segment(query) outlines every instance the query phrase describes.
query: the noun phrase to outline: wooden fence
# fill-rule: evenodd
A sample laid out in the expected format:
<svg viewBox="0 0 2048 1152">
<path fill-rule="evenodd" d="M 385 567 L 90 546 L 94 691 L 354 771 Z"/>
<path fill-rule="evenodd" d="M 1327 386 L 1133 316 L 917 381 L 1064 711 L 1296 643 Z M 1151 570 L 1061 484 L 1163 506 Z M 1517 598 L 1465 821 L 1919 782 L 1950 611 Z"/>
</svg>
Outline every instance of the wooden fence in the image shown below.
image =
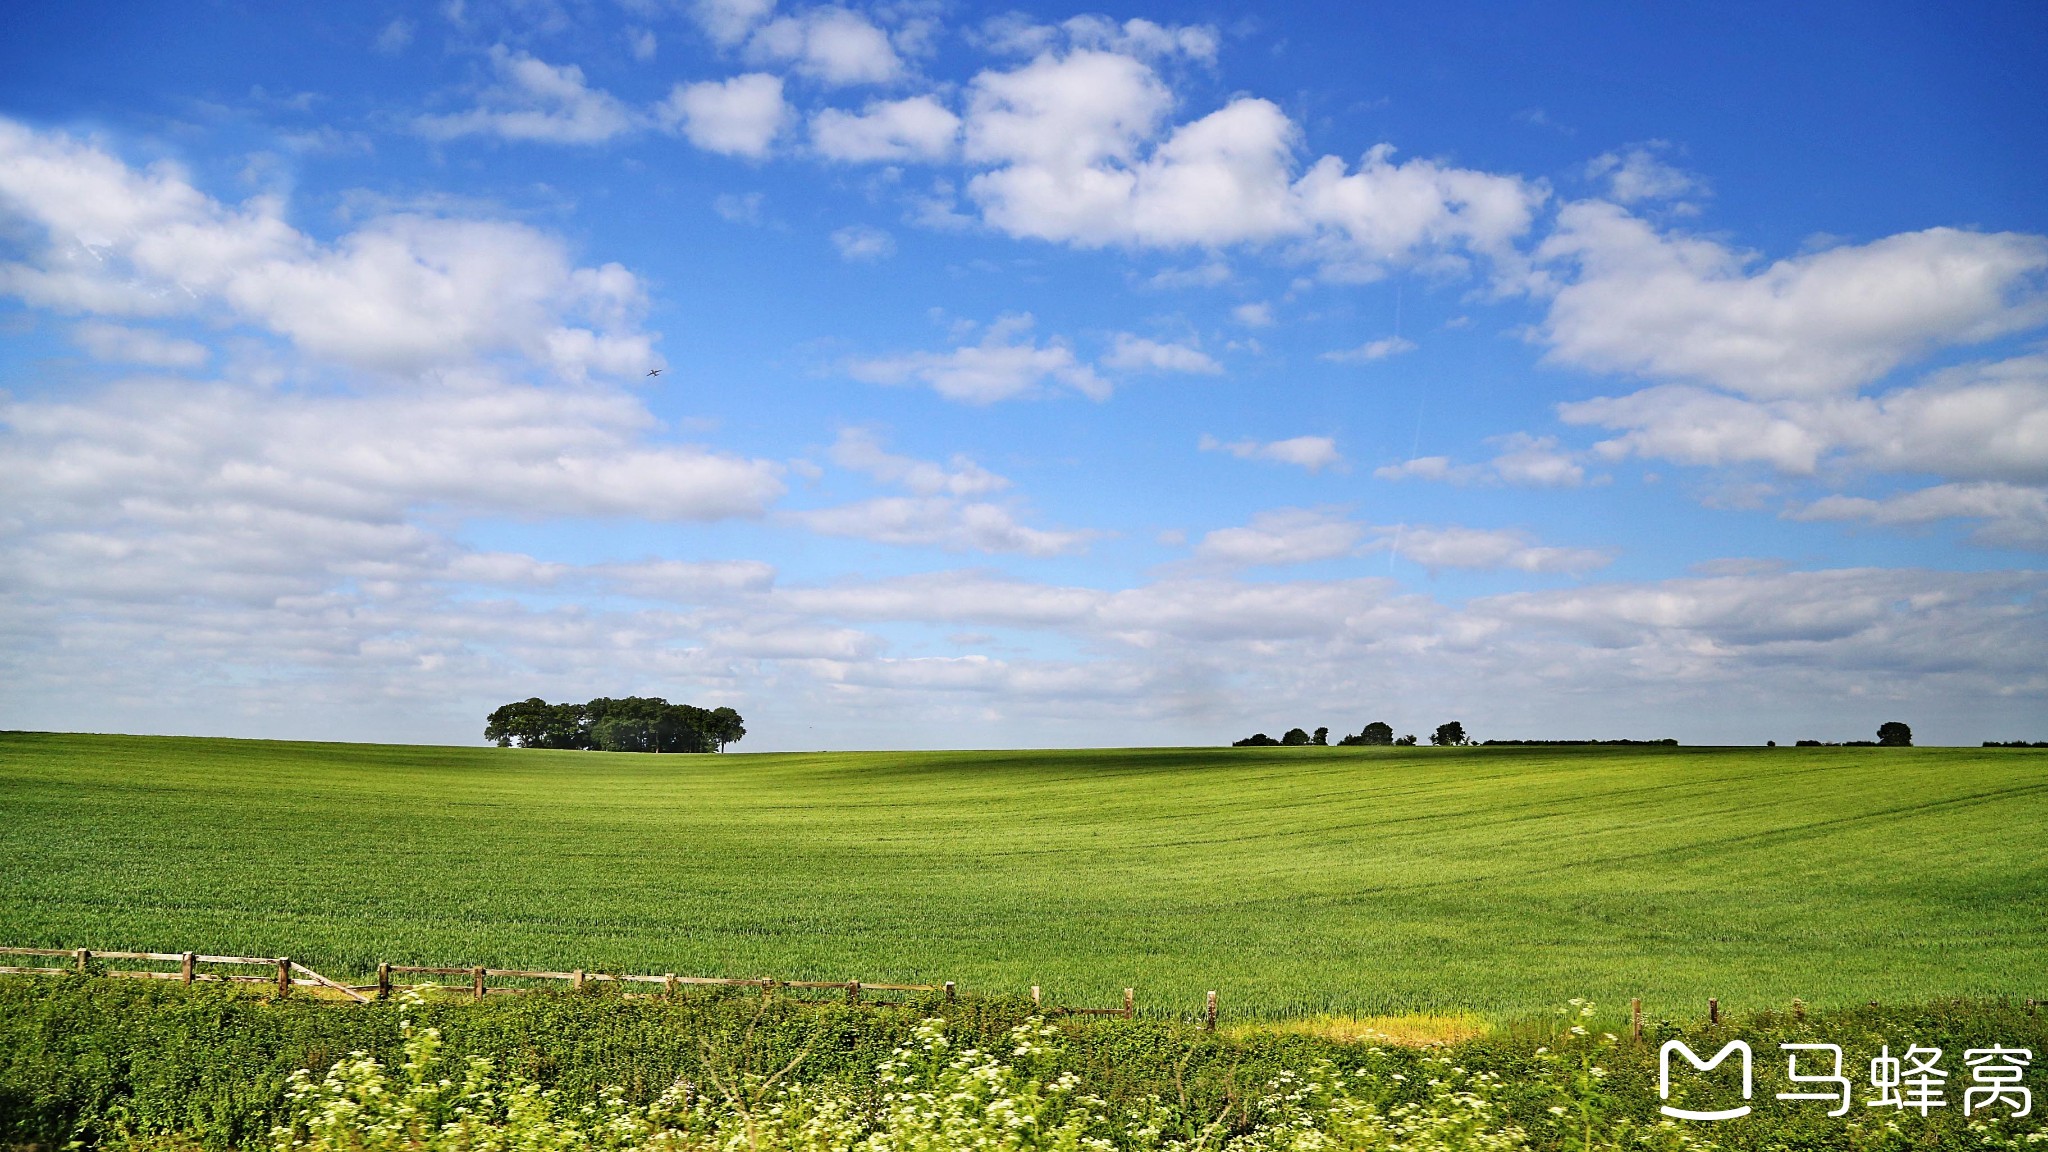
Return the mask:
<svg viewBox="0 0 2048 1152">
<path fill-rule="evenodd" d="M 216 956 L 189 952 L 176 953 L 0 947 L 0 956 L 66 959 L 66 966 L 0 966 L 0 975 L 81 975 L 94 972 L 111 977 L 174 980 L 184 983 L 225 982 L 274 986 L 278 997 L 289 996 L 293 988 L 321 988 L 356 1002 L 388 999 L 395 989 L 465 993 L 478 1001 L 490 995 L 520 994 L 539 990 L 530 986 L 491 985 L 493 980 L 566 982 L 575 991 L 605 983 L 627 986 L 658 986 L 661 991 L 621 991 L 625 997 L 670 996 L 685 986 L 753 987 L 770 996 L 778 990 L 844 990 L 847 1005 L 862 1004 L 864 994 L 879 992 L 942 993 L 947 1004 L 957 1001 L 957 985 L 951 980 L 939 985 L 708 977 L 601 973 L 579 969 L 566 972 L 535 970 L 378 964 L 375 984 L 353 985 L 335 981 L 287 957 Z M 1121 1008 L 1044 1007 L 1038 986 L 1031 988 L 1032 1003 L 1048 1014 L 1135 1017 L 1135 989 L 1126 988 Z M 106 968 L 105 962 L 126 960 L 178 964 L 177 971 Z M 260 967 L 270 970 L 265 976 L 200 971 L 201 967 Z M 463 977 L 461 984 L 438 980 L 409 980 L 404 977 Z M 1213 1029 L 1214 993 L 1210 993 L 1208 1021 Z"/>
</svg>

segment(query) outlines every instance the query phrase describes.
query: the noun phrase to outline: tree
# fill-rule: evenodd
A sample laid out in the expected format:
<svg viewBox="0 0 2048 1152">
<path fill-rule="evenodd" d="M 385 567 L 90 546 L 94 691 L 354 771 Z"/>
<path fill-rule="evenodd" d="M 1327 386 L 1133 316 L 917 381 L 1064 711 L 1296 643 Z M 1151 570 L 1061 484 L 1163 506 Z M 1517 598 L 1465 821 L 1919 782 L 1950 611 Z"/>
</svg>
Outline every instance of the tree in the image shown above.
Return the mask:
<svg viewBox="0 0 2048 1152">
<path fill-rule="evenodd" d="M 1278 746 L 1280 742 L 1263 733 L 1255 733 L 1255 735 L 1233 742 L 1232 747 L 1255 747 Z"/>
<path fill-rule="evenodd" d="M 1397 746 L 1411 747 L 1417 745 L 1417 737 L 1413 734 L 1405 734 L 1393 742 Z"/>
<path fill-rule="evenodd" d="M 1438 726 L 1430 738 L 1433 745 L 1442 746 L 1455 746 L 1467 743 L 1467 737 L 1461 722 L 1453 721 Z"/>
<path fill-rule="evenodd" d="M 1328 742 L 1327 737 L 1330 730 L 1326 727 L 1318 727 L 1313 733 L 1310 740 L 1311 744 L 1319 746 L 1326 746 Z"/>
<path fill-rule="evenodd" d="M 1375 721 L 1365 725 L 1360 734 L 1360 742 L 1367 745 L 1386 746 L 1394 743 L 1394 734 L 1390 725 L 1382 721 Z"/>
<path fill-rule="evenodd" d="M 705 733 L 716 745 L 717 751 L 723 752 L 726 745 L 741 740 L 746 733 L 740 714 L 730 707 L 721 706 L 711 711 Z"/>
<path fill-rule="evenodd" d="M 1889 721 L 1880 725 L 1876 732 L 1878 745 L 1888 747 L 1910 747 L 1912 743 L 1912 735 L 1910 727 L 1905 723 L 1897 721 Z"/>
<path fill-rule="evenodd" d="M 541 698 L 536 697 L 502 706 L 488 716 L 484 737 L 502 747 L 569 749 L 587 747 L 583 722 L 583 706 L 575 704 L 551 705 Z"/>
<path fill-rule="evenodd" d="M 503 706 L 489 715 L 484 737 L 504 747 L 596 749 L 619 752 L 674 753 L 708 752 L 744 737 L 745 729 L 739 713 L 728 707 L 709 710 L 686 704 L 672 704 L 661 698 L 597 698 L 584 704 L 549 704 L 537 698 Z"/>
<path fill-rule="evenodd" d="M 1298 727 L 1288 730 L 1282 737 L 1281 744 L 1288 746 L 1304 746 L 1310 744 L 1310 736 L 1302 729 Z"/>
</svg>

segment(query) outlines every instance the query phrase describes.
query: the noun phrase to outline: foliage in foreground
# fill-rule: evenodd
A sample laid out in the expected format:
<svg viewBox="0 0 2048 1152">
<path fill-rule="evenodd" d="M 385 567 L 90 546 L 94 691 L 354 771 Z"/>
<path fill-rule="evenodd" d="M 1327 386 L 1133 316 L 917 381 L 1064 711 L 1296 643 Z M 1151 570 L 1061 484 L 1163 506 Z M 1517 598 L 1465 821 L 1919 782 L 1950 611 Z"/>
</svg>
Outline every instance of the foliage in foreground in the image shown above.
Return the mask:
<svg viewBox="0 0 2048 1152">
<path fill-rule="evenodd" d="M 1716 1026 L 1651 1019 L 1643 1045 L 1612 1038 L 1592 1005 L 1576 1005 L 1568 1019 L 1521 1022 L 1444 1049 L 1377 1047 L 1245 1024 L 1217 1034 L 1161 1020 L 1032 1021 L 1029 1000 L 933 999 L 896 1007 L 812 1003 L 729 991 L 627 1002 L 607 993 L 552 993 L 475 1002 L 355 1005 L 274 1000 L 236 990 L 72 977 L 0 980 L 0 1145 L 252 1149 L 278 1143 L 278 1127 L 310 1147 L 455 1148 L 657 1147 L 653 1139 L 708 1151 L 965 1152 L 1267 1152 L 1468 1147 L 1496 1152 L 1674 1152 L 1705 1138 L 1732 1152 L 1839 1149 L 1845 1152 L 1975 1152 L 2040 1144 L 2042 1116 L 1988 1121 L 1951 1106 L 1927 1117 L 1866 1108 L 1832 1119 L 1821 1106 L 1775 1101 L 1778 1042 L 1825 1040 L 1843 1044 L 1853 1068 L 1889 1042 L 1962 1050 L 1996 1042 L 2048 1053 L 2048 1017 L 1992 1002 L 1956 1002 L 1796 1015 L 1762 1012 Z M 1656 1093 L 1657 1044 L 1681 1037 L 1703 1052 L 1740 1037 L 1758 1051 L 1757 1114 L 1737 1123 L 1676 1128 L 1660 1123 Z M 465 1115 L 468 1134 L 435 1135 Z M 935 1091 L 942 1102 L 907 1103 Z"/>
<path fill-rule="evenodd" d="M 1058 1030 L 1035 1017 L 1012 1027 L 996 1052 L 952 1042 L 943 1019 L 926 1019 L 874 1074 L 878 1090 L 868 1099 L 838 1083 L 784 1083 L 795 1062 L 771 1076 L 713 1076 L 707 1089 L 680 1081 L 649 1105 L 631 1106 L 614 1091 L 582 1103 L 497 1070 L 489 1059 L 471 1056 L 460 1068 L 441 1058 L 439 1031 L 407 1029 L 402 1065 L 393 1071 L 359 1051 L 336 1063 L 319 1082 L 303 1071 L 292 1076 L 289 1118 L 271 1133 L 275 1152 L 362 1152 L 592 1149 L 620 1152 L 1187 1152 L 1216 1146 L 1224 1152 L 1319 1152 L 1324 1149 L 1509 1152 L 1530 1147 L 1528 1134 L 1496 1106 L 1497 1074 L 1468 1071 L 1448 1056 L 1425 1056 L 1417 1067 L 1420 1090 L 1397 1097 L 1406 1075 L 1365 1067 L 1345 1072 L 1326 1060 L 1270 1080 L 1250 1108 L 1257 1122 L 1231 1137 L 1221 1116 L 1198 1126 L 1153 1095 L 1121 1109 L 1081 1090 L 1080 1077 L 1056 1067 Z M 1676 1152 L 1709 1146 L 1667 1120 L 1647 1127 L 1595 1114 L 1602 1068 L 1580 1077 L 1565 1069 L 1553 1117 L 1584 1121 L 1579 1146 Z"/>
</svg>

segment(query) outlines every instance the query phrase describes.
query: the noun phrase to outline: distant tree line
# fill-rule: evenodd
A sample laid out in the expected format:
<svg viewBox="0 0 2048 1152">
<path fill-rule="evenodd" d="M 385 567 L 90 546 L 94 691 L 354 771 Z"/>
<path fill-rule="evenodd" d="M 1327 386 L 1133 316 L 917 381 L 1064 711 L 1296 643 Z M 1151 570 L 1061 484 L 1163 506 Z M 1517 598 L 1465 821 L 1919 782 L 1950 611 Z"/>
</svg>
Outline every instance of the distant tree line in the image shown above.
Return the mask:
<svg viewBox="0 0 2048 1152">
<path fill-rule="evenodd" d="M 1679 742 L 1674 738 L 1644 740 L 1624 739 L 1558 739 L 1554 740 L 1532 739 L 1489 739 L 1482 742 L 1485 746 L 1579 746 L 1602 745 L 1635 746 L 1676 746 Z"/>
<path fill-rule="evenodd" d="M 1233 747 L 1323 746 L 1328 744 L 1329 728 L 1319 727 L 1311 734 L 1300 728 L 1289 729 L 1278 741 L 1263 732 L 1232 742 Z M 1384 721 L 1374 721 L 1365 725 L 1358 734 L 1341 736 L 1336 743 L 1341 746 L 1415 746 L 1419 739 L 1412 734 L 1395 737 L 1393 728 Z M 1451 721 L 1438 727 L 1429 739 L 1432 744 L 1443 746 L 1466 745 L 1471 743 L 1461 722 Z"/>
<path fill-rule="evenodd" d="M 618 752 L 674 753 L 720 752 L 746 735 L 741 715 L 728 706 L 706 709 L 656 698 L 600 698 L 584 703 L 551 704 L 537 697 L 501 706 L 489 715 L 483 737 L 501 747 L 591 750 Z"/>
<path fill-rule="evenodd" d="M 1889 721 L 1880 725 L 1876 733 L 1877 739 L 1873 741 L 1863 740 L 1837 742 L 1803 739 L 1795 742 L 1796 747 L 1912 747 L 1912 734 L 1909 725 L 1898 721 Z"/>
<path fill-rule="evenodd" d="M 2048 748 L 2048 741 L 2037 742 L 2017 741 L 1983 741 L 1981 747 L 1992 748 Z"/>
</svg>

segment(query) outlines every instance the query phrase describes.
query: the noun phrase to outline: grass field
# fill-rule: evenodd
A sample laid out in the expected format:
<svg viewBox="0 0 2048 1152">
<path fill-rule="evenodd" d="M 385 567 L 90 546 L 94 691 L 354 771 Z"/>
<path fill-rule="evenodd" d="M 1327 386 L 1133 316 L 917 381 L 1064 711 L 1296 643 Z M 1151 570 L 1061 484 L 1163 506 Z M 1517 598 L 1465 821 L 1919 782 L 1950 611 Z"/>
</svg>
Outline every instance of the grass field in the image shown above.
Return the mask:
<svg viewBox="0 0 2048 1152">
<path fill-rule="evenodd" d="M 1613 1006 L 1639 994 L 1652 1012 L 1694 1015 L 1712 994 L 1729 1007 L 2048 992 L 2048 751 L 1956 749 L 1227 749 L 667 756 L 38 734 L 0 734 L 0 944 L 288 953 L 332 974 L 361 973 L 379 961 L 830 979 L 958 980 L 965 989 L 1015 993 L 1037 983 L 1058 1003 L 1111 1004 L 1135 984 L 1142 1009 L 1196 1011 L 1204 989 L 1219 989 L 1226 1014 L 1462 1010 L 1517 1015 L 1587 994 Z"/>
</svg>

